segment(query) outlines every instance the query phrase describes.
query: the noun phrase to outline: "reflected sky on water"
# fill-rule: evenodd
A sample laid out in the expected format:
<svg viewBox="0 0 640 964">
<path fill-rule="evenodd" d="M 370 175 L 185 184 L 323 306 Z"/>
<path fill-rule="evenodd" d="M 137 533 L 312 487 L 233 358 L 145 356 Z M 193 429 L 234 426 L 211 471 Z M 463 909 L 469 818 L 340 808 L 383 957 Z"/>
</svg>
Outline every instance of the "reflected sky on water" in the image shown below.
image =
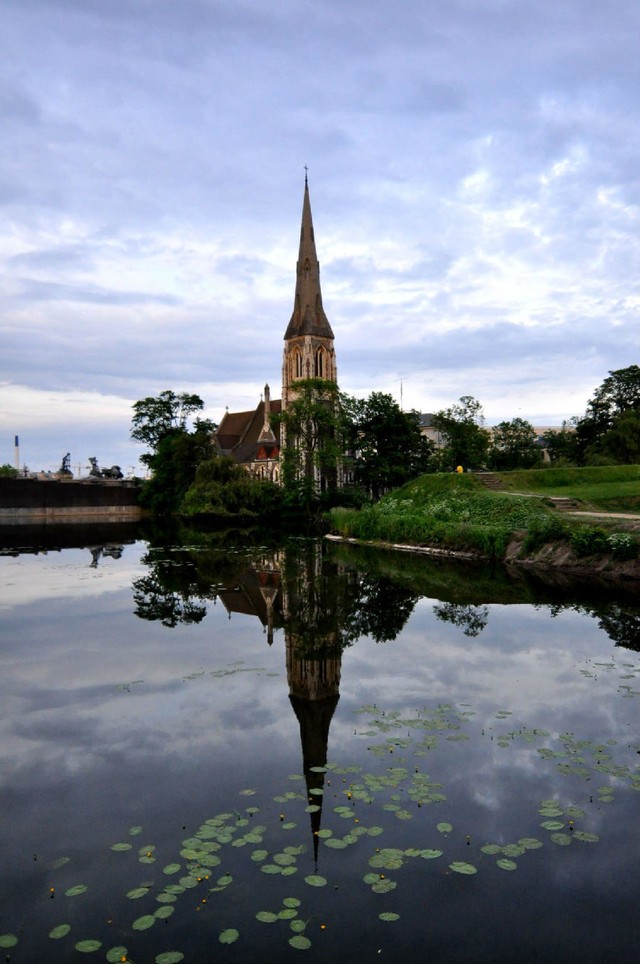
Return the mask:
<svg viewBox="0 0 640 964">
<path fill-rule="evenodd" d="M 1 557 L 0 796 L 2 807 L 2 933 L 18 936 L 11 961 L 87 960 L 73 945 L 88 938 L 102 942 L 91 960 L 122 944 L 136 964 L 175 949 L 190 961 L 295 959 L 290 918 L 261 924 L 255 913 L 282 909 L 282 898 L 299 899 L 309 960 L 398 961 L 420 957 L 436 961 L 598 961 L 632 953 L 637 944 L 635 913 L 640 892 L 637 865 L 640 657 L 636 645 L 639 614 L 632 596 L 598 586 L 559 587 L 497 573 L 295 539 L 285 547 L 232 545 L 205 536 L 180 547 L 121 542 Z M 221 862 L 199 873 L 183 844 L 221 813 L 233 826 L 216 852 Z M 171 877 L 162 870 L 174 862 L 193 881 L 169 902 L 157 901 Z M 288 846 L 298 851 L 287 875 L 261 869 Z M 483 852 L 486 843 L 507 847 L 527 838 L 542 842 L 517 854 Z M 545 799 L 562 810 L 557 830 L 541 828 Z M 174 911 L 141 932 L 131 925 L 164 905 Z M 392 848 L 399 866 L 375 867 L 376 852 Z M 228 927 L 239 930 L 238 942 L 225 947 L 218 938 Z M 368 873 L 395 885 L 386 892 L 374 892 Z M 52 941 L 51 928 L 69 922 L 69 936 Z M 234 879 L 225 889 L 208 893 L 222 873 Z M 322 888 L 308 885 L 304 878 L 317 872 L 328 881 Z M 478 873 L 466 875 L 450 868 L 457 863 L 471 863 Z M 236 842 L 257 825 L 260 841 Z M 64 891 L 86 883 L 86 894 L 67 898 Z M 142 884 L 149 889 L 140 899 L 125 896 Z M 126 852 L 110 850 L 116 842 L 132 843 Z M 379 920 L 387 910 L 400 919 Z"/>
</svg>

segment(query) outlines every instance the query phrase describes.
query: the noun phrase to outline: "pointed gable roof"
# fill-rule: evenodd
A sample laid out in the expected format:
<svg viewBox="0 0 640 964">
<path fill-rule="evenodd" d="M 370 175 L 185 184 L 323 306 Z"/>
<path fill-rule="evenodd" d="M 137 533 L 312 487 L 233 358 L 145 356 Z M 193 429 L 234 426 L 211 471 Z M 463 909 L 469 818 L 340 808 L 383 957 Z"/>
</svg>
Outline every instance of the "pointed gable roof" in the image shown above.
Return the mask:
<svg viewBox="0 0 640 964">
<path fill-rule="evenodd" d="M 305 184 L 299 252 L 297 266 L 296 284 L 293 313 L 284 337 L 288 339 L 308 335 L 333 339 L 334 335 L 323 308 L 319 274 L 319 263 L 317 258 L 307 178 L 305 174 Z"/>
</svg>

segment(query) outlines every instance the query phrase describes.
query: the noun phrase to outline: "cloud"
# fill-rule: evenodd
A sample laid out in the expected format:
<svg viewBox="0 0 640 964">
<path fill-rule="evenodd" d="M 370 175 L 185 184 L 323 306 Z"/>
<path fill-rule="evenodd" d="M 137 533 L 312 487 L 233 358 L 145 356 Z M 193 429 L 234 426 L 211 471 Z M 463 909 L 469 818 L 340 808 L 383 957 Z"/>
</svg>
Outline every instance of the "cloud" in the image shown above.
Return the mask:
<svg viewBox="0 0 640 964">
<path fill-rule="evenodd" d="M 0 107 L 5 149 L 0 160 L 0 247 L 2 376 L 16 385 L 10 422 L 23 397 L 21 387 L 62 399 L 70 389 L 118 398 L 123 409 L 153 390 L 206 390 L 207 407 L 253 406 L 266 380 L 278 392 L 282 339 L 292 306 L 304 164 L 308 164 L 325 306 L 334 330 L 341 387 L 413 385 L 413 405 L 430 411 L 466 393 L 489 400 L 504 418 L 526 397 L 527 413 L 576 414 L 609 370 L 637 362 L 639 220 L 637 43 L 639 11 L 621 0 L 606 6 L 582 0 L 428 4 L 355 0 L 351 4 L 241 0 L 231 6 L 205 0 L 146 4 L 7 0 L 0 44 Z M 124 454 L 128 454 L 128 426 L 115 420 Z M 58 410 L 66 434 L 74 423 L 62 404 Z M 106 430 L 98 419 L 83 447 Z"/>
</svg>

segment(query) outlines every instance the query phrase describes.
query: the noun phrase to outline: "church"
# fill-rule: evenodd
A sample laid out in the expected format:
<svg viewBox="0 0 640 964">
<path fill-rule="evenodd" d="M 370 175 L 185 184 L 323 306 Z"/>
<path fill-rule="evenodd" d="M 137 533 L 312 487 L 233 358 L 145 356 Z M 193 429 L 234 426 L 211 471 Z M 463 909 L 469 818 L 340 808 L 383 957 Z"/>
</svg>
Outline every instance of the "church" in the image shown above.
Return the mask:
<svg viewBox="0 0 640 964">
<path fill-rule="evenodd" d="M 280 456 L 283 441 L 281 428 L 272 417 L 284 411 L 296 396 L 296 381 L 309 378 L 321 378 L 337 384 L 337 372 L 333 332 L 324 310 L 321 293 L 319 264 L 316 250 L 307 175 L 305 182 L 293 311 L 284 336 L 281 399 L 271 399 L 269 384 L 265 385 L 263 396 L 255 410 L 224 413 L 216 435 L 218 448 L 222 454 L 231 456 L 253 474 L 265 480 L 280 482 L 281 467 Z"/>
</svg>

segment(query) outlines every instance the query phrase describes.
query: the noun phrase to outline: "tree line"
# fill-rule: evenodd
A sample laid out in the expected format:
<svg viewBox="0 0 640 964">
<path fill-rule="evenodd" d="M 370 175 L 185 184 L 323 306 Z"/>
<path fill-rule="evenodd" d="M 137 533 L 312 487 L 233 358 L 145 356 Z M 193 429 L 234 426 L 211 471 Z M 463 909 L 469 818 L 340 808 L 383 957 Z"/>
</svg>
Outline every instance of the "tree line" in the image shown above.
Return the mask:
<svg viewBox="0 0 640 964">
<path fill-rule="evenodd" d="M 282 486 L 259 480 L 215 447 L 216 424 L 199 416 L 205 406 L 199 395 L 167 391 L 134 403 L 131 436 L 150 449 L 140 459 L 152 472 L 142 491 L 142 501 L 152 512 L 260 518 L 288 509 L 310 512 L 336 503 L 357 505 L 381 495 L 426 472 L 487 469 L 499 471 L 536 467 L 542 460 L 542 446 L 531 423 L 516 417 L 487 429 L 481 403 L 471 396 L 462 396 L 454 405 L 431 416 L 431 427 L 438 435 L 438 444 L 423 435 L 420 414 L 414 410 L 404 412 L 391 395 L 377 391 L 362 400 L 343 394 L 334 383 L 319 379 L 306 379 L 296 383 L 296 396 L 285 411 L 273 417 L 274 427 L 278 424 L 285 443 L 281 452 Z M 541 441 L 555 464 L 616 464 L 640 462 L 640 368 L 633 366 L 610 373 L 588 404 L 585 415 L 564 423 L 559 431 L 547 431 Z"/>
</svg>

